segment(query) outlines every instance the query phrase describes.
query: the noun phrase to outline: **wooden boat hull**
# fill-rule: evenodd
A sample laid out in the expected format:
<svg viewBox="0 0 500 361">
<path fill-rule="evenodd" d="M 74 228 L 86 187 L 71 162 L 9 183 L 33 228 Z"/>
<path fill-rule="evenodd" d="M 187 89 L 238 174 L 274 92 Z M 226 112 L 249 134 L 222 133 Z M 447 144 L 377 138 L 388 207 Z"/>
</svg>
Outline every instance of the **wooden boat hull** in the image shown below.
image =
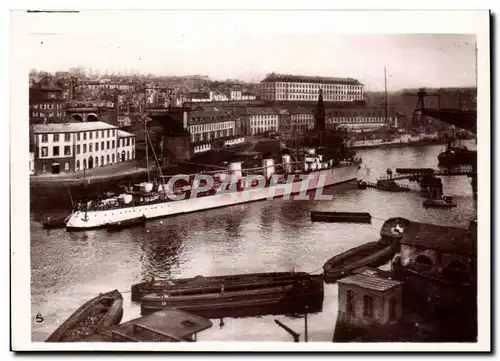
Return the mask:
<svg viewBox="0 0 500 361">
<path fill-rule="evenodd" d="M 123 298 L 119 291 L 116 290 L 100 295 L 88 301 L 84 304 L 76 311 L 58 328 L 49 336 L 45 342 L 75 342 L 81 339 L 97 333 L 106 328 L 119 324 L 123 315 Z M 104 302 L 106 305 L 105 313 L 94 323 L 86 323 L 97 317 L 91 316 L 97 306 L 101 306 Z"/>
<path fill-rule="evenodd" d="M 119 231 L 123 229 L 132 227 L 137 226 L 144 226 L 146 221 L 146 217 L 138 217 L 140 218 L 136 218 L 119 222 L 110 223 L 106 225 L 106 230 L 109 232 Z"/>
<path fill-rule="evenodd" d="M 341 212 L 315 211 L 311 211 L 311 220 L 321 222 L 342 222 L 365 223 L 371 223 L 371 214 L 364 212 Z"/>
<path fill-rule="evenodd" d="M 141 298 L 141 312 L 146 314 L 166 308 L 173 308 L 194 313 L 200 316 L 209 318 L 232 317 L 246 317 L 269 314 L 279 314 L 299 312 L 318 312 L 322 309 L 324 296 L 323 279 L 322 275 L 311 276 L 307 279 L 300 279 L 295 281 L 283 280 L 265 284 L 250 283 L 224 286 L 224 290 L 219 287 L 215 292 L 210 286 L 206 289 L 186 289 L 168 292 L 166 298 L 159 293 L 150 294 Z"/>
<path fill-rule="evenodd" d="M 374 267 L 382 265 L 392 259 L 396 252 L 397 248 L 397 244 L 392 244 L 388 245 L 381 242 L 371 242 L 354 248 L 335 256 L 326 262 L 323 268 L 324 272 L 325 282 L 332 283 L 351 274 L 356 269 L 365 266 Z"/>
<path fill-rule="evenodd" d="M 141 299 L 141 314 L 148 314 L 166 308 L 174 308 L 208 318 L 237 317 L 247 317 L 272 314 L 300 313 L 305 312 L 313 313 L 321 311 L 324 297 L 323 276 L 319 275 L 306 282 L 300 281 L 295 284 L 288 284 L 284 286 L 268 287 L 250 290 L 242 289 L 238 291 L 211 293 L 200 293 L 189 295 L 170 295 L 165 298 L 158 294 L 152 294 L 145 296 Z"/>
<path fill-rule="evenodd" d="M 304 272 L 269 272 L 267 273 L 241 274 L 205 277 L 199 276 L 192 278 L 165 280 L 156 280 L 148 282 L 143 282 L 132 285 L 131 296 L 133 302 L 139 302 L 142 297 L 151 293 L 181 291 L 184 292 L 193 292 L 197 293 L 218 291 L 223 284 L 226 290 L 247 288 L 248 289 L 262 287 L 269 283 L 283 282 L 283 284 L 290 283 L 302 279 L 308 279 L 312 276 Z"/>
</svg>

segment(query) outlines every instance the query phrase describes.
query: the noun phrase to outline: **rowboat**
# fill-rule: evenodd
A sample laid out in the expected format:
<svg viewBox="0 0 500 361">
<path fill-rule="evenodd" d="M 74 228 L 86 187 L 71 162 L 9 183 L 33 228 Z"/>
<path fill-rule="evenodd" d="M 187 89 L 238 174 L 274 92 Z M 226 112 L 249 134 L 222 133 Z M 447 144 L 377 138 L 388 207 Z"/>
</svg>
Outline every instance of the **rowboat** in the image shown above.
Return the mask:
<svg viewBox="0 0 500 361">
<path fill-rule="evenodd" d="M 146 221 L 146 216 L 141 216 L 143 217 L 139 217 L 127 220 L 110 223 L 109 222 L 106 226 L 106 230 L 109 232 L 118 231 L 127 228 L 135 226 L 144 225 Z"/>
<path fill-rule="evenodd" d="M 397 244 L 396 243 L 388 245 L 378 241 L 359 246 L 337 255 L 328 260 L 323 266 L 325 281 L 328 282 L 334 282 L 341 278 L 348 276 L 355 270 L 364 266 L 375 267 L 382 265 L 392 259 L 397 250 Z"/>
<path fill-rule="evenodd" d="M 51 229 L 64 228 L 69 217 L 70 216 L 65 216 L 63 217 L 59 217 L 53 218 L 49 217 L 43 222 L 42 223 L 44 229 Z"/>
<path fill-rule="evenodd" d="M 45 342 L 76 342 L 84 338 L 97 333 L 102 330 L 108 327 L 114 326 L 120 323 L 123 315 L 123 298 L 118 289 L 110 292 L 100 295 L 88 301 L 84 304 L 76 311 L 58 328 L 49 336 Z"/>
<path fill-rule="evenodd" d="M 177 291 L 181 291 L 185 294 L 190 293 L 206 293 L 220 290 L 222 284 L 226 290 L 249 289 L 261 288 L 279 282 L 282 284 L 290 284 L 298 280 L 308 280 L 312 277 L 308 273 L 302 272 L 269 272 L 267 273 L 239 274 L 233 275 L 213 276 L 209 277 L 197 276 L 193 278 L 169 279 L 153 279 L 132 285 L 131 292 L 131 298 L 133 302 L 139 302 L 142 296 L 152 293 L 168 293 Z"/>
</svg>

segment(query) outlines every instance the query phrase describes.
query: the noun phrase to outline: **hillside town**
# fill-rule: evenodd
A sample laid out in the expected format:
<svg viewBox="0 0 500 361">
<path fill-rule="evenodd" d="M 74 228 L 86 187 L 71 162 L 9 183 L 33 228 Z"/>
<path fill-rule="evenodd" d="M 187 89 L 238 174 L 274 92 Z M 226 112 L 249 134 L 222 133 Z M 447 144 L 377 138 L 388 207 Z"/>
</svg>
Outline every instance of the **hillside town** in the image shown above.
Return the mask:
<svg viewBox="0 0 500 361">
<path fill-rule="evenodd" d="M 259 83 L 247 83 L 236 80 L 215 81 L 203 75 L 163 77 L 116 74 L 101 74 L 80 68 L 73 68 L 69 71 L 50 73 L 34 70 L 30 72 L 29 100 L 30 104 L 30 175 L 35 176 L 74 174 L 95 168 L 114 166 L 110 172 L 127 172 L 145 166 L 146 131 L 149 135 L 150 147 L 159 157 L 163 165 L 189 161 L 194 155 L 211 151 L 220 147 L 230 148 L 257 139 L 269 138 L 292 142 L 314 128 L 316 102 L 321 91 L 325 107 L 325 121 L 327 129 L 343 130 L 359 146 L 373 142 L 422 140 L 422 136 L 431 139 L 446 136 L 453 128 L 437 120 L 423 121 L 417 129 L 413 121 L 417 90 L 403 90 L 387 94 L 365 91 L 363 85 L 357 79 L 279 74 L 269 74 Z M 475 108 L 473 91 L 469 89 L 439 89 L 430 91 L 430 95 L 440 94 L 430 107 L 459 108 Z M 167 115 L 171 122 L 162 121 L 160 115 Z M 433 97 L 427 97 L 427 101 L 433 102 Z"/>
</svg>

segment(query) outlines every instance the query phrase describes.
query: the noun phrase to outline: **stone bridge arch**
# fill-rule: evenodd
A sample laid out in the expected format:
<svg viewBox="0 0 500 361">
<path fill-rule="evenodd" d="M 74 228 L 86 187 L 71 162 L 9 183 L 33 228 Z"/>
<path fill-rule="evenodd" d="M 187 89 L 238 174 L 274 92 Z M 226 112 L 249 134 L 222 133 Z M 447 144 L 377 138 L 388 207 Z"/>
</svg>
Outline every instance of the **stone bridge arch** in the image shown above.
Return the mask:
<svg viewBox="0 0 500 361">
<path fill-rule="evenodd" d="M 83 122 L 84 120 L 83 114 L 79 113 L 75 113 L 77 114 L 73 114 L 72 113 L 71 118 L 77 121 Z"/>
<path fill-rule="evenodd" d="M 88 113 L 86 116 L 86 120 L 87 122 L 94 121 L 98 121 L 98 117 L 97 114 L 93 113 Z"/>
</svg>

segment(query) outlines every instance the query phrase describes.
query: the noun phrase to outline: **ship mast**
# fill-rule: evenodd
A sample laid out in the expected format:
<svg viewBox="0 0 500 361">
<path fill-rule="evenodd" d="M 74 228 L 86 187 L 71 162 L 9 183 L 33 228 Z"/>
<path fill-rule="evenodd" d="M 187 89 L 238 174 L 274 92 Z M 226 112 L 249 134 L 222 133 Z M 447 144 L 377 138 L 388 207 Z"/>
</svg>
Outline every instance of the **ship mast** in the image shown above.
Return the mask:
<svg viewBox="0 0 500 361">
<path fill-rule="evenodd" d="M 142 110 L 142 114 L 144 125 L 144 139 L 145 143 L 146 161 L 146 165 L 148 178 L 148 182 L 150 182 L 150 173 L 149 166 L 148 147 L 149 147 L 148 140 L 147 125 L 146 118 L 146 114 L 145 109 L 146 111 L 147 97 L 147 85 L 145 85 L 144 98 L 144 105 Z"/>
<path fill-rule="evenodd" d="M 384 121 L 387 126 L 388 108 L 388 101 L 387 96 L 388 98 L 387 91 L 387 70 L 385 66 L 384 67 Z"/>
</svg>

